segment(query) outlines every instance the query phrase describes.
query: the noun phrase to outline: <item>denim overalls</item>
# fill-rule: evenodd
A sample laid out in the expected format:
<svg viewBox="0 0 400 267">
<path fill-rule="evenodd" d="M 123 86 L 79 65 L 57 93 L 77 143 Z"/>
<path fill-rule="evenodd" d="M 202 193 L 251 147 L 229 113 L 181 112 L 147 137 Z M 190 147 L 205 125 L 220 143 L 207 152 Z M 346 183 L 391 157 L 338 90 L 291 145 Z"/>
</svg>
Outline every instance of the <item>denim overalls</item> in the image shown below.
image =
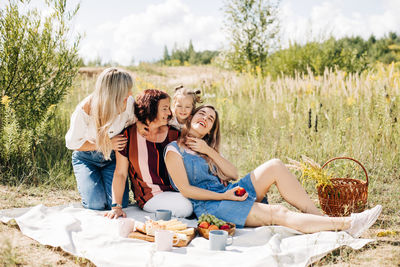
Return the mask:
<svg viewBox="0 0 400 267">
<path fill-rule="evenodd" d="M 236 201 L 224 200 L 220 201 L 216 200 L 198 200 L 190 199 L 193 205 L 193 209 L 197 217 L 204 213 L 209 213 L 225 221 L 234 223 L 240 228 L 244 226 L 247 217 L 256 199 L 256 193 L 250 178 L 250 174 L 248 174 L 236 183 L 229 183 L 226 188 L 220 181 L 219 178 L 211 173 L 208 165 L 205 159 L 198 155 L 189 153 L 179 147 L 176 140 L 168 145 L 170 146 L 174 146 L 179 152 L 182 157 L 189 182 L 193 186 L 220 193 L 222 193 L 234 187 L 239 186 L 243 187 L 248 193 L 248 198 L 243 201 Z M 177 190 L 177 189 L 170 176 L 171 185 Z"/>
</svg>

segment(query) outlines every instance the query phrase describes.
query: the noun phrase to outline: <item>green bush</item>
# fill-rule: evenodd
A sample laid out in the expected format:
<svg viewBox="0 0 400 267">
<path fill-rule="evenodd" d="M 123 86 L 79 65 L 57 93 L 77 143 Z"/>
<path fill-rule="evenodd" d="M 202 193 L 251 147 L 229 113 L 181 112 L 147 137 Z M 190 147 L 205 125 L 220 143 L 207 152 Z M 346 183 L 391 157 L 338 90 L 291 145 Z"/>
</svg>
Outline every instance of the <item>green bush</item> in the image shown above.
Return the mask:
<svg viewBox="0 0 400 267">
<path fill-rule="evenodd" d="M 72 42 L 68 39 L 69 31 L 68 24 L 78 10 L 79 6 L 69 12 L 66 8 L 66 0 L 52 0 L 47 2 L 52 8 L 52 13 L 44 19 L 36 9 L 27 10 L 29 1 L 19 1 L 9 0 L 7 5 L 0 11 L 0 95 L 1 99 L 0 110 L 0 182 L 10 184 L 15 184 L 25 180 L 34 183 L 37 179 L 38 170 L 42 167 L 37 164 L 36 155 L 42 141 L 46 139 L 50 123 L 58 104 L 63 98 L 72 84 L 80 63 L 78 52 L 79 36 Z"/>
<path fill-rule="evenodd" d="M 336 40 L 332 37 L 326 41 L 321 43 L 315 42 L 310 42 L 302 46 L 296 43 L 290 44 L 289 48 L 280 50 L 271 55 L 267 69 L 268 72 L 274 76 L 277 76 L 283 74 L 293 76 L 297 73 L 306 73 L 311 72 L 317 75 L 322 75 L 326 68 L 333 70 L 338 69 L 351 73 L 360 72 L 364 70 L 369 66 L 366 58 L 365 53 L 346 43 L 345 39 Z"/>
</svg>

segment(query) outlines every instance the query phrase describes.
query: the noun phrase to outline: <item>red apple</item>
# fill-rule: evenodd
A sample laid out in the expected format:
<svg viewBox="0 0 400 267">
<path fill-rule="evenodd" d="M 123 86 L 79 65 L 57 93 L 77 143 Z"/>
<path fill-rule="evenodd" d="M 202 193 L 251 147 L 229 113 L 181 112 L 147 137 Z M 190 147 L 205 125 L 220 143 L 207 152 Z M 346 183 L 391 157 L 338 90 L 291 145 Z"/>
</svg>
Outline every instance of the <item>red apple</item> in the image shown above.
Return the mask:
<svg viewBox="0 0 400 267">
<path fill-rule="evenodd" d="M 235 195 L 238 196 L 243 196 L 246 192 L 246 190 L 244 188 L 240 187 L 238 187 L 235 192 Z"/>
<path fill-rule="evenodd" d="M 227 224 L 222 224 L 224 225 L 221 225 L 219 229 L 224 230 L 229 230 L 230 228 L 231 227 Z"/>
</svg>

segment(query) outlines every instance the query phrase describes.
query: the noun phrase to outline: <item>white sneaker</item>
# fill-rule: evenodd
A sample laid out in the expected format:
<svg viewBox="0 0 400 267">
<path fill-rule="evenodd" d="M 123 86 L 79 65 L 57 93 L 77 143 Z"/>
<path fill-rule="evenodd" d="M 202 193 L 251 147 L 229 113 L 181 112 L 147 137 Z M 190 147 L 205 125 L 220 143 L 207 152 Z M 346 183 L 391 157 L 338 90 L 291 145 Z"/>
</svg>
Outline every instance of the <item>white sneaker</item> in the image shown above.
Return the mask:
<svg viewBox="0 0 400 267">
<path fill-rule="evenodd" d="M 378 218 L 382 210 L 382 205 L 378 205 L 373 208 L 365 211 L 361 213 L 352 213 L 351 216 L 352 219 L 350 228 L 346 230 L 344 230 L 352 236 L 356 238 L 360 237 L 363 233 L 365 231 L 371 227 L 375 222 Z"/>
</svg>

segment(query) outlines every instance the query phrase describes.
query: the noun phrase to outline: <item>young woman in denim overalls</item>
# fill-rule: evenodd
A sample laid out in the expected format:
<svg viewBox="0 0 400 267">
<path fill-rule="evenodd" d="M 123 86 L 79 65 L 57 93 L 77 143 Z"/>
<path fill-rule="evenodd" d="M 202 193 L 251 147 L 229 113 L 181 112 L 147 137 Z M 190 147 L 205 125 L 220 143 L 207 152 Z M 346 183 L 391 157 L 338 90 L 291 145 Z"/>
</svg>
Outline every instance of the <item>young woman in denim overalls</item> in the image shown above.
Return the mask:
<svg viewBox="0 0 400 267">
<path fill-rule="evenodd" d="M 330 217 L 322 216 L 298 181 L 280 160 L 276 159 L 271 160 L 261 165 L 234 184 L 230 182 L 226 187 L 222 181 L 237 180 L 238 176 L 236 168 L 228 161 L 221 156 L 218 151 L 220 138 L 218 112 L 211 106 L 200 106 L 193 113 L 187 124 L 187 130 L 183 131 L 178 141 L 172 143 L 166 148 L 165 155 L 166 165 L 171 178 L 171 184 L 185 196 L 192 201 L 194 212 L 198 217 L 204 213 L 212 214 L 223 220 L 234 223 L 239 227 L 250 226 L 279 225 L 289 227 L 304 233 L 311 233 L 329 230 L 343 230 L 357 238 L 376 221 L 382 209 L 380 205 L 358 214 L 354 214 L 350 217 Z M 280 205 L 269 205 L 260 203 L 272 184 L 275 184 L 285 200 L 304 213 L 294 212 Z M 242 196 L 235 196 L 236 186 L 242 187 L 248 192 Z"/>
<path fill-rule="evenodd" d="M 112 199 L 112 194 L 111 190 L 114 172 L 116 164 L 115 155 L 115 150 L 122 150 L 125 146 L 127 141 L 125 137 L 120 134 L 123 129 L 135 122 L 135 118 L 133 110 L 134 100 L 130 94 L 133 84 L 132 78 L 129 73 L 123 70 L 115 68 L 107 68 L 99 76 L 97 80 L 94 92 L 84 99 L 76 108 L 71 117 L 70 128 L 65 136 L 67 148 L 74 150 L 72 157 L 72 163 L 77 182 L 78 190 L 82 199 L 82 205 L 86 208 L 98 210 L 107 210 L 111 209 Z M 126 183 L 124 196 L 122 206 L 127 207 L 129 200 L 129 192 L 128 183 Z"/>
</svg>

